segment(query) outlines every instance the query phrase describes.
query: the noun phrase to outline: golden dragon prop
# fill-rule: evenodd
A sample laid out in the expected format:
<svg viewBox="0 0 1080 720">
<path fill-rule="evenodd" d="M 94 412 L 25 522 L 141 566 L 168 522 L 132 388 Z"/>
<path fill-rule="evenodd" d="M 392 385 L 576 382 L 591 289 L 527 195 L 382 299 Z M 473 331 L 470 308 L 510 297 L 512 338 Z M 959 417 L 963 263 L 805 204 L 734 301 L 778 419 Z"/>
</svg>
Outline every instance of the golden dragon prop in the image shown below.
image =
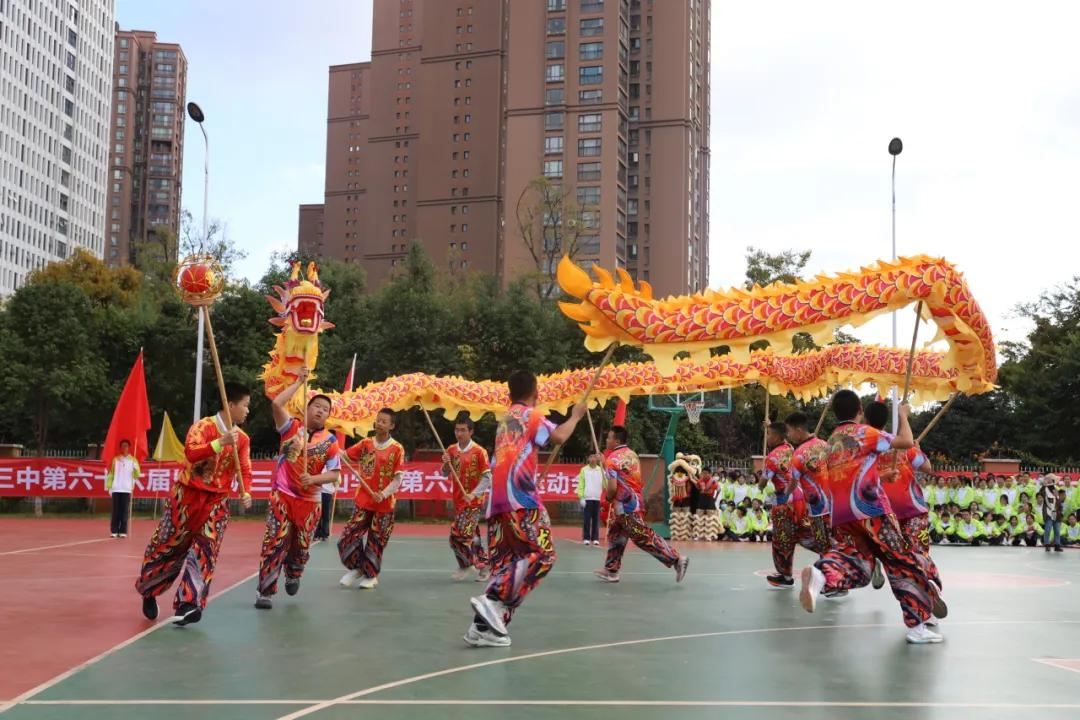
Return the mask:
<svg viewBox="0 0 1080 720">
<path fill-rule="evenodd" d="M 589 348 L 602 349 L 613 340 L 643 347 L 657 362 L 613 364 L 602 371 L 590 399 L 591 406 L 636 395 L 723 389 L 758 382 L 778 394 L 791 393 L 801 399 L 822 395 L 839 385 L 872 383 L 881 388 L 903 384 L 908 358 L 906 350 L 863 345 L 837 345 L 795 355 L 766 350 L 745 352 L 752 341 L 765 338 L 776 344 L 801 330 L 823 339 L 841 324 L 858 325 L 870 316 L 924 299 L 928 313 L 951 344 L 948 352 L 921 350 L 913 356 L 912 390 L 916 400 L 942 399 L 954 391 L 976 394 L 991 389 L 997 373 L 989 327 L 958 273 L 945 261 L 917 258 L 831 279 L 745 291 L 710 292 L 691 298 L 653 300 L 647 283 L 636 289 L 625 275 L 617 286 L 608 274 L 598 270 L 599 284 L 564 259 L 558 277 L 567 292 L 585 302 L 562 305 L 565 313 L 585 324 Z M 380 407 L 402 410 L 419 405 L 429 410 L 442 409 L 449 417 L 465 411 L 475 418 L 504 409 L 509 401 L 505 383 L 415 373 L 384 379 L 347 393 L 319 391 L 332 399 L 329 427 L 353 434 L 368 432 Z M 318 357 L 318 333 L 333 327 L 323 316 L 328 289 L 321 284 L 313 264 L 302 279 L 299 265 L 294 265 L 290 280 L 269 299 L 277 314 L 270 322 L 281 329 L 263 374 L 267 396 L 272 398 L 295 381 L 298 368 L 306 362 L 313 370 Z M 581 398 L 595 371 L 586 367 L 539 377 L 539 408 L 561 412 Z M 733 351 L 715 357 L 702 350 L 724 344 Z M 299 417 L 302 400 L 298 395 L 289 409 Z M 690 350 L 692 358 L 674 361 L 675 353 Z M 735 319 L 734 325 L 716 316 Z"/>
</svg>

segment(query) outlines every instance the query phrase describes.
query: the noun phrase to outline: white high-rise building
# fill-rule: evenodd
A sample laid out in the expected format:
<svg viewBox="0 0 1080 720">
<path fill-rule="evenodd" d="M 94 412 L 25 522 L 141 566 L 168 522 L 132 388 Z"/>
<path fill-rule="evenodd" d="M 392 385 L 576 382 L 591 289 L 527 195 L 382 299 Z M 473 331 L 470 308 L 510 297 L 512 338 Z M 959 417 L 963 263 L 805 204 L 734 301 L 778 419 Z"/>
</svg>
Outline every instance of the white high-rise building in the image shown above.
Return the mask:
<svg viewBox="0 0 1080 720">
<path fill-rule="evenodd" d="M 114 0 L 0 0 L 0 298 L 8 295 L 24 283 L 29 272 L 70 254 L 73 249 L 82 247 L 99 257 L 103 256 L 106 203 L 108 188 L 108 161 L 114 45 Z"/>
</svg>

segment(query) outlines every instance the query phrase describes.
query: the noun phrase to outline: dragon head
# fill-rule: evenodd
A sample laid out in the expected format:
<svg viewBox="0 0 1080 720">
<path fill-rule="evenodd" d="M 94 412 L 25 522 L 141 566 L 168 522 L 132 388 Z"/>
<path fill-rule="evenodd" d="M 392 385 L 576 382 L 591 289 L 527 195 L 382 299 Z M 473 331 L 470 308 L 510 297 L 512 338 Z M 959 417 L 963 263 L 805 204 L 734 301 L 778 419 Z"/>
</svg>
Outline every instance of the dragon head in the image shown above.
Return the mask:
<svg viewBox="0 0 1080 720">
<path fill-rule="evenodd" d="M 316 265 L 312 262 L 308 264 L 305 278 L 301 277 L 299 262 L 293 262 L 290 278 L 283 287 L 273 286 L 279 297 L 266 296 L 278 315 L 270 319 L 270 323 L 280 328 L 289 330 L 302 335 L 316 335 L 335 326 L 324 319 L 324 304 L 330 293 L 330 289 L 324 286 L 319 280 Z"/>
</svg>

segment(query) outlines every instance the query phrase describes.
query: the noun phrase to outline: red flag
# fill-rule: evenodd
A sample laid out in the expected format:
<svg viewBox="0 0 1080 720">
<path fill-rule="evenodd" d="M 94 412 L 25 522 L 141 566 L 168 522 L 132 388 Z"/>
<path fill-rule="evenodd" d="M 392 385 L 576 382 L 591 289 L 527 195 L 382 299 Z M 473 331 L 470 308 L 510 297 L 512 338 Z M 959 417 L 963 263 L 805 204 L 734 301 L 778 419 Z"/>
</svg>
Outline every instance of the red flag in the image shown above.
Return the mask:
<svg viewBox="0 0 1080 720">
<path fill-rule="evenodd" d="M 147 433 L 151 425 L 150 414 L 145 377 L 142 350 L 139 354 L 131 371 L 115 408 L 102 451 L 102 459 L 108 467 L 114 456 L 118 454 L 121 440 L 127 440 L 131 443 L 130 453 L 138 459 L 145 459 L 149 451 Z"/>
<path fill-rule="evenodd" d="M 625 401 L 621 399 L 619 399 L 614 417 L 614 425 L 619 426 L 625 426 L 627 411 L 627 405 Z"/>
<path fill-rule="evenodd" d="M 353 389 L 356 355 L 354 355 L 351 366 L 346 378 L 344 386 L 344 392 L 349 392 Z M 344 450 L 345 442 L 344 433 L 339 430 L 336 434 L 339 446 Z"/>
</svg>

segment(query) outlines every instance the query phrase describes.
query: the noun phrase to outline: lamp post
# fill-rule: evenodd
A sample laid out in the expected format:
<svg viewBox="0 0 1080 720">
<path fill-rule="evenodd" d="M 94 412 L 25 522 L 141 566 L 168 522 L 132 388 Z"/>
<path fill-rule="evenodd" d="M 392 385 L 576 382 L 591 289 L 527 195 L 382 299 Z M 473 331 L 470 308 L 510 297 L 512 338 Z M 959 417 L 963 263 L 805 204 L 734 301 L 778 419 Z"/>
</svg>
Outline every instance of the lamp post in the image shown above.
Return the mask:
<svg viewBox="0 0 1080 720">
<path fill-rule="evenodd" d="M 204 139 L 204 186 L 203 219 L 203 243 L 208 244 L 209 223 L 208 216 L 209 157 L 208 138 L 204 125 L 205 116 L 200 107 L 194 102 L 188 102 L 187 111 L 190 118 L 198 124 Z M 205 324 L 203 310 L 200 309 L 198 319 L 198 330 L 196 362 L 193 423 L 197 423 L 201 417 L 202 382 L 204 351 Z"/>
<path fill-rule="evenodd" d="M 896 164 L 897 156 L 903 151 L 903 144 L 900 138 L 894 138 L 889 142 L 888 151 L 892 158 L 892 168 L 891 191 L 892 206 L 891 210 L 892 218 L 891 238 L 892 258 L 897 260 L 896 231 L 896 194 L 895 190 Z M 893 387 L 891 392 L 892 398 L 892 429 L 894 433 L 898 431 L 899 413 L 899 400 L 896 387 Z M 894 310 L 892 314 L 892 345 L 895 349 L 898 345 L 897 320 L 897 314 Z"/>
</svg>

